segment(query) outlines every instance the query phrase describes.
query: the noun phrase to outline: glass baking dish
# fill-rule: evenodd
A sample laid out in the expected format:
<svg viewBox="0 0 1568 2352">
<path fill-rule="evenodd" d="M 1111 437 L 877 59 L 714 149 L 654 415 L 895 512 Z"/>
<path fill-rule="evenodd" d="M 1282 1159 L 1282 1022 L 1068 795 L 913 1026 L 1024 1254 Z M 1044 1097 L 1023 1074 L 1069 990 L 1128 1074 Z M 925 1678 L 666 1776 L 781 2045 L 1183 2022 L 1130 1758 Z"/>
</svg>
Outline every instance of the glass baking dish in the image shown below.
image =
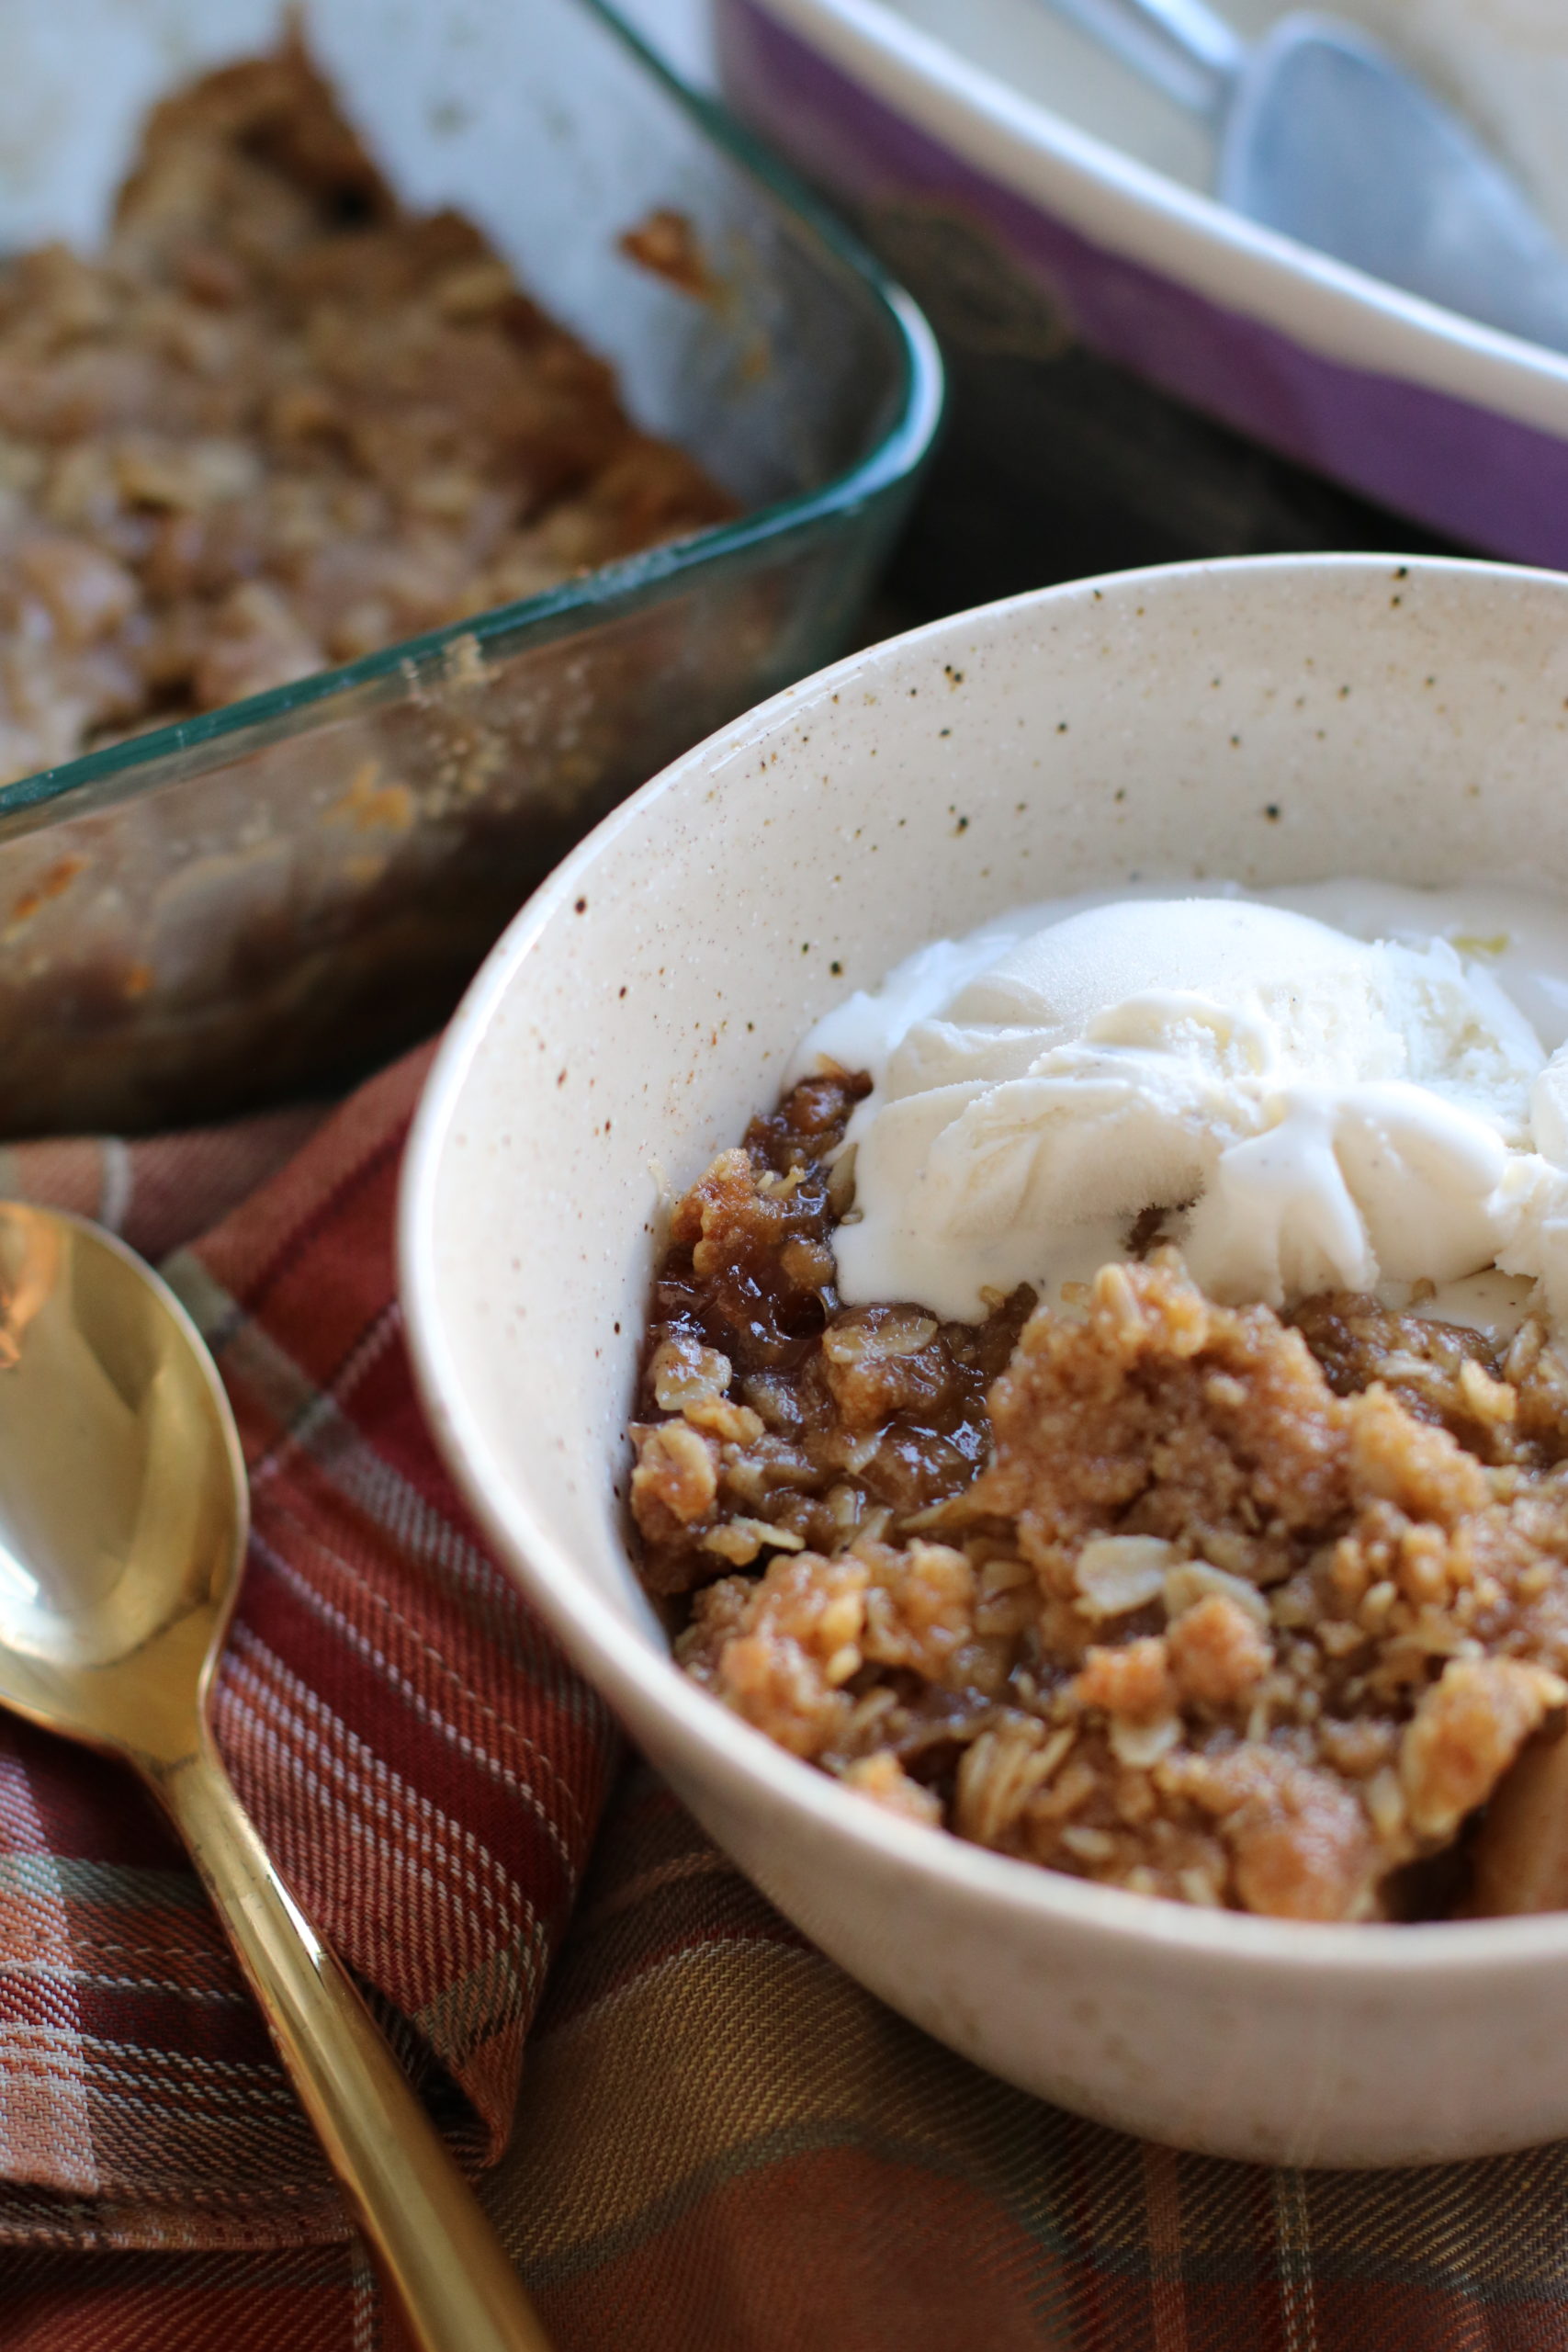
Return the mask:
<svg viewBox="0 0 1568 2352">
<path fill-rule="evenodd" d="M 697 739 L 841 649 L 912 489 L 941 411 L 940 367 L 919 311 L 722 114 L 682 87 L 599 0 L 310 0 L 301 13 L 310 45 L 399 196 L 422 209 L 452 203 L 478 222 L 547 308 L 612 363 L 636 421 L 687 447 L 742 504 L 741 518 L 366 659 L 74 760 L 0 789 L 0 1134 L 180 1122 L 336 1083 L 437 1023 L 506 919 L 564 849 L 619 797 Z M 7 72 L 0 96 L 0 250 L 62 233 L 89 243 L 118 184 L 145 107 L 186 78 L 280 37 L 284 0 L 169 0 L 145 13 L 106 0 L 28 0 L 7 22 Z M 622 233 L 665 208 L 691 223 L 715 291 L 698 300 L 625 257 Z"/>
</svg>

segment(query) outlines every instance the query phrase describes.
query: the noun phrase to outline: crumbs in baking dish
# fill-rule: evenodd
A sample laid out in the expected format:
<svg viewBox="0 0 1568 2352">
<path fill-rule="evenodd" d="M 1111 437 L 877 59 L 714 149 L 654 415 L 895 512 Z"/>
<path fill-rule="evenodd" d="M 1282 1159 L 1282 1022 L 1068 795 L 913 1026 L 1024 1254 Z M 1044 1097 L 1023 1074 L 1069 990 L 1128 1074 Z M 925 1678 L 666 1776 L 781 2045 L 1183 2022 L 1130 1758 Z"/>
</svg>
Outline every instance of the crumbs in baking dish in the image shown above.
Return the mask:
<svg viewBox="0 0 1568 2352">
<path fill-rule="evenodd" d="M 401 209 L 299 44 L 209 74 L 154 110 L 102 252 L 88 259 L 57 244 L 12 258 L 0 270 L 0 783 L 150 726 L 210 709 L 550 587 L 591 568 L 724 519 L 734 504 L 681 450 L 637 431 L 621 406 L 612 371 L 536 306 L 479 230 L 451 210 L 420 218 Z"/>
</svg>

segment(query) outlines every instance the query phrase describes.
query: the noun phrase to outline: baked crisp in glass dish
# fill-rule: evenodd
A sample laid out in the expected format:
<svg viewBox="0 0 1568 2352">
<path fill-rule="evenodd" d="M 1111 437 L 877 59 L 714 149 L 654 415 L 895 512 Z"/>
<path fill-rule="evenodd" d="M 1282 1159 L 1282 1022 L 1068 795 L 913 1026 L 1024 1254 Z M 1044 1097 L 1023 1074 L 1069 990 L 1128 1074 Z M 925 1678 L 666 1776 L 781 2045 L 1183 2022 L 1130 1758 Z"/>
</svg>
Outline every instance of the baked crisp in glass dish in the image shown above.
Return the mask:
<svg viewBox="0 0 1568 2352">
<path fill-rule="evenodd" d="M 725 520 L 737 506 L 683 452 L 632 425 L 609 368 L 536 307 L 480 232 L 453 209 L 421 217 L 400 205 L 298 41 L 278 54 L 217 71 L 154 109 L 103 251 L 87 258 L 59 243 L 10 259 L 0 272 L 0 786 L 150 726 L 206 712 L 558 585 L 603 564 Z"/>
<path fill-rule="evenodd" d="M 153 15 L 102 3 L 115 70 L 85 74 L 37 10 L 20 13 L 0 85 L 0 253 L 39 281 L 11 330 L 17 421 L 0 427 L 0 543 L 29 539 L 63 624 L 17 563 L 8 572 L 29 634 L 0 698 L 0 772 L 89 742 L 92 748 L 0 786 L 0 1134 L 148 1130 L 344 1083 L 440 1024 L 503 924 L 566 850 L 632 789 L 697 740 L 840 650 L 910 497 L 941 408 L 940 365 L 913 308 L 717 113 L 682 87 L 598 0 L 247 1 L 243 32 L 208 0 L 162 0 Z M 192 73 L 281 40 L 294 20 L 400 214 L 368 192 L 364 157 L 275 64 L 209 84 L 209 112 L 178 95 Z M 41 245 L 117 251 L 115 197 L 161 100 L 160 164 L 129 196 L 141 260 L 126 282 Z M 221 356 L 236 334 L 255 364 L 257 442 L 232 429 L 243 386 Z M 166 337 L 133 366 L 120 329 L 134 313 Z M 361 277 L 394 295 L 390 319 L 361 314 Z"/>
</svg>

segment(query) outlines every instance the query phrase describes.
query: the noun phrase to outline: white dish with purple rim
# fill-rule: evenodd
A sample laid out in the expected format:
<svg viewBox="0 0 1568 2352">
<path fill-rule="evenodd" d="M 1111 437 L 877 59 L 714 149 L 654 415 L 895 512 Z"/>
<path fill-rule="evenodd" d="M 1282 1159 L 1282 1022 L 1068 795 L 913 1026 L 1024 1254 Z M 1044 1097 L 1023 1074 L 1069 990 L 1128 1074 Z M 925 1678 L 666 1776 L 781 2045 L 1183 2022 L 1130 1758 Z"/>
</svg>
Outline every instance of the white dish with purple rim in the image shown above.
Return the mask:
<svg viewBox="0 0 1568 2352">
<path fill-rule="evenodd" d="M 670 768 L 600 825 L 518 916 L 486 964 L 442 1045 L 409 1149 L 401 1216 L 404 1295 L 421 1385 L 438 1441 L 502 1559 L 575 1658 L 703 1823 L 786 1914 L 863 1983 L 957 2050 L 1036 2094 L 1147 2136 L 1235 2157 L 1338 2165 L 1448 2160 L 1529 2144 L 1568 2132 L 1568 1915 L 1416 1926 L 1314 1926 L 1187 1908 L 1038 1870 L 894 1817 L 772 1745 L 679 1672 L 631 1566 L 623 1518 L 626 1438 L 662 1191 L 684 1185 L 774 1097 L 790 1051 L 816 1017 L 930 937 L 962 933 L 1016 902 L 1134 880 L 1228 875 L 1254 888 L 1350 873 L 1430 887 L 1488 876 L 1568 895 L 1568 578 L 1480 564 L 1312 556 L 1182 566 L 1044 590 L 874 646 L 771 701 Z"/>
<path fill-rule="evenodd" d="M 1491 330 L 1252 223 L 1204 193 L 1210 164 L 1202 133 L 1038 0 L 984 0 L 960 15 L 947 0 L 714 0 L 719 75 L 728 103 L 809 177 L 850 203 L 930 307 L 941 309 L 935 288 L 922 284 L 922 247 L 933 269 L 982 269 L 987 245 L 1033 290 L 1064 332 L 1262 443 L 1434 529 L 1520 561 L 1568 566 L 1568 356 Z M 1520 34 L 1509 96 L 1544 38 L 1532 24 Z M 1551 87 L 1568 87 L 1568 44 L 1538 68 Z M 1388 0 L 1366 0 L 1359 12 L 1383 30 Z M 1250 25 L 1275 12 L 1255 3 L 1234 11 Z M 927 28 L 963 22 L 964 47 Z M 980 241 L 966 261 L 952 248 L 964 234 Z M 1551 210 L 1568 214 L 1568 175 Z"/>
</svg>

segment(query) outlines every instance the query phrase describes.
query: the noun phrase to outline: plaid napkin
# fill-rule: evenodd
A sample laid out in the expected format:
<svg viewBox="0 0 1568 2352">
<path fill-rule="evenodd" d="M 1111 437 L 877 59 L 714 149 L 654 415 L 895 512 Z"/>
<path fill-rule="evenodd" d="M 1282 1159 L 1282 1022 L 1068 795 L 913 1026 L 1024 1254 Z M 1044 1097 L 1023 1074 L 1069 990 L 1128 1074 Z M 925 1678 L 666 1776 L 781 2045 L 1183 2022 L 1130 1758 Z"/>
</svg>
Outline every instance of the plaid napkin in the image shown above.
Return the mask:
<svg viewBox="0 0 1568 2352">
<path fill-rule="evenodd" d="M 993 2082 L 887 2012 L 817 1953 L 728 1867 L 661 1785 L 634 1761 L 615 1783 L 611 1727 L 479 1544 L 418 1424 L 393 1295 L 391 1221 L 400 1146 L 424 1064 L 414 1057 L 320 1125 L 307 1114 L 156 1143 L 31 1145 L 0 1156 L 0 1188 L 96 1213 L 152 1253 L 212 1228 L 168 1268 L 215 1346 L 238 1411 L 253 1479 L 256 1540 L 219 1698 L 219 1728 L 239 1786 L 307 1905 L 359 1975 L 464 2154 L 565 2352 L 1559 2352 L 1568 2338 L 1568 2151 L 1394 2176 L 1278 2172 L 1171 2154 L 1072 2118 Z M 345 2221 L 191 1874 L 152 1809 L 122 1775 L 0 1719 L 0 2347 L 10 2352 L 401 2352 L 402 2335 Z"/>
</svg>

